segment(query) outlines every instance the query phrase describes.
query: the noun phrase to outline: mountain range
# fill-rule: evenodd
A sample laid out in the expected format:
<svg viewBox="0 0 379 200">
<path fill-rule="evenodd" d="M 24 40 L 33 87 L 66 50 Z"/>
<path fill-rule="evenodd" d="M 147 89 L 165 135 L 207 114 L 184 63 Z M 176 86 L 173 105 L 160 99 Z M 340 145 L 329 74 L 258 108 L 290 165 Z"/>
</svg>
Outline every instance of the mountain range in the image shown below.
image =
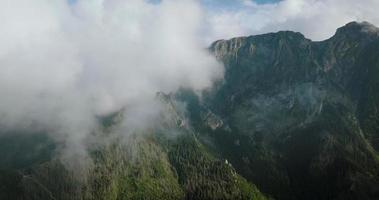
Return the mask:
<svg viewBox="0 0 379 200">
<path fill-rule="evenodd" d="M 161 123 L 141 134 L 132 135 L 124 142 L 117 138 L 101 145 L 95 145 L 88 151 L 93 163 L 83 171 L 68 169 L 61 160 L 54 156 L 60 147 L 44 133 L 23 133 L 5 132 L 0 135 L 0 199 L 164 199 L 282 199 L 286 200 L 315 199 L 379 199 L 379 29 L 366 22 L 351 22 L 338 29 L 330 39 L 314 42 L 304 37 L 301 33 L 287 31 L 215 41 L 208 49 L 225 67 L 225 78 L 214 83 L 213 87 L 200 93 L 184 87 L 172 94 L 157 93 L 156 97 L 164 106 Z M 122 111 L 99 119 L 103 130 L 95 134 L 99 138 L 110 138 L 123 116 Z"/>
</svg>

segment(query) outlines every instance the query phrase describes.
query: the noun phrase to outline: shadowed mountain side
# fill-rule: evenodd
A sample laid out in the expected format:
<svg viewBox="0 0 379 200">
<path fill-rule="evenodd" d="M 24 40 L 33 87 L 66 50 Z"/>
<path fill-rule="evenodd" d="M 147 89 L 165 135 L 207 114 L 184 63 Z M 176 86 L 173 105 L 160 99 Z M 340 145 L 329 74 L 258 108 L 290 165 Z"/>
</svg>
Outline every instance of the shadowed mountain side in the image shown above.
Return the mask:
<svg viewBox="0 0 379 200">
<path fill-rule="evenodd" d="M 225 79 L 217 84 L 215 88 L 205 93 L 202 100 L 185 90 L 178 94 L 178 98 L 188 102 L 192 124 L 202 136 L 204 142 L 210 144 L 213 150 L 228 159 L 241 175 L 253 182 L 265 193 L 272 194 L 279 199 L 379 199 L 379 161 L 378 157 L 379 117 L 377 110 L 379 106 L 379 30 L 367 22 L 361 23 L 352 22 L 339 29 L 333 37 L 321 42 L 312 42 L 301 34 L 289 31 L 217 41 L 211 45 L 210 49 L 218 59 L 224 63 L 226 68 Z"/>
<path fill-rule="evenodd" d="M 116 199 L 200 199 L 266 199 L 255 186 L 239 175 L 229 163 L 214 156 L 199 141 L 190 128 L 186 126 L 186 121 L 181 114 L 172 96 L 158 93 L 157 97 L 164 105 L 165 111 L 161 118 L 162 120 L 159 127 L 147 130 L 143 133 L 136 133 L 125 138 L 113 134 L 123 116 L 120 112 L 101 119 L 104 125 L 104 132 L 95 133 L 99 138 L 116 138 L 105 143 L 92 146 L 89 150 L 92 163 L 87 169 L 68 169 L 62 165 L 60 160 L 41 161 L 20 169 L 10 168 L 0 171 L 0 199 L 30 200 L 45 199 L 65 199 L 69 200 L 76 199 Z"/>
</svg>

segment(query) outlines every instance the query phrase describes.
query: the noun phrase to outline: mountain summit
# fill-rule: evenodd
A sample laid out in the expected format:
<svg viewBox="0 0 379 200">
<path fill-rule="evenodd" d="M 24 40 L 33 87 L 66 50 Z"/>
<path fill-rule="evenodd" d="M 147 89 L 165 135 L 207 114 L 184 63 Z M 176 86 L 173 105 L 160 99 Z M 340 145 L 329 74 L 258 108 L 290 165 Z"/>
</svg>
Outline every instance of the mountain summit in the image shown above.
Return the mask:
<svg viewBox="0 0 379 200">
<path fill-rule="evenodd" d="M 378 185 L 379 115 L 377 111 L 379 104 L 379 39 L 378 28 L 366 22 L 360 23 L 352 22 L 338 29 L 334 36 L 327 40 L 319 42 L 313 42 L 294 32 L 282 32 L 218 41 L 212 44 L 210 49 L 225 65 L 227 70 L 224 82 L 217 85 L 215 91 L 210 92 L 204 105 L 224 121 L 224 127 L 208 133 L 215 139 L 219 151 L 223 153 L 243 176 L 257 184 L 259 188 L 279 199 L 374 199 L 379 197 Z"/>
</svg>

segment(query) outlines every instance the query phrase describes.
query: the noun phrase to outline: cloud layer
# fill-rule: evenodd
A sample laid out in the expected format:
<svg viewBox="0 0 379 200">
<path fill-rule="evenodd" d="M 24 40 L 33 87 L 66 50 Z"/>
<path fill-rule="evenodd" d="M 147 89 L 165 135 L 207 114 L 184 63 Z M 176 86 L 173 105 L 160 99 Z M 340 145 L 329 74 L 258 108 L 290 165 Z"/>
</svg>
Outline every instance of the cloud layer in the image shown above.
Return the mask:
<svg viewBox="0 0 379 200">
<path fill-rule="evenodd" d="M 1 0 L 0 18 L 0 92 L 2 97 L 0 103 L 0 125 L 2 130 L 48 131 L 57 140 L 64 143 L 71 149 L 82 151 L 83 140 L 97 127 L 96 116 L 105 115 L 123 108 L 144 107 L 152 109 L 152 100 L 158 91 L 173 92 L 180 87 L 190 87 L 198 91 L 211 86 L 213 80 L 222 77 L 222 67 L 205 49 L 199 35 L 203 25 L 203 12 L 199 3 L 191 0 L 176 1 L 167 0 L 159 4 L 153 4 L 140 0 L 80 0 L 70 5 L 64 0 L 16 0 Z M 133 109 L 138 111 L 139 121 L 151 119 L 152 112 L 146 112 L 148 117 L 144 118 L 144 111 L 140 109 Z"/>
<path fill-rule="evenodd" d="M 251 35 L 269 32 L 275 32 L 281 30 L 291 30 L 301 32 L 307 37 L 314 40 L 323 40 L 332 36 L 337 28 L 351 21 L 367 21 L 379 26 L 379 16 L 377 12 L 379 8 L 379 1 L 375 0 L 363 0 L 359 1 L 353 0 L 283 0 L 276 3 L 268 4 L 258 4 L 251 0 L 239 0 L 239 7 L 231 9 L 226 8 L 214 10 L 209 10 L 208 15 L 209 24 L 211 28 L 208 41 L 245 35 Z"/>
</svg>

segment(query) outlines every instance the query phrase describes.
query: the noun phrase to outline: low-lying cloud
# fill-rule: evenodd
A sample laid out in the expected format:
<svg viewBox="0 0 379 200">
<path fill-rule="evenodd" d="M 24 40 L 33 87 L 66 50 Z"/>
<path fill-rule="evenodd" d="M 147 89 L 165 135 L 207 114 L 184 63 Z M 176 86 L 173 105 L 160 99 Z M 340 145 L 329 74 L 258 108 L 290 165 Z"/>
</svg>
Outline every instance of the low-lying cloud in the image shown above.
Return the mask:
<svg viewBox="0 0 379 200">
<path fill-rule="evenodd" d="M 204 27 L 203 12 L 199 2 L 190 0 L 166 0 L 156 5 L 142 0 L 79 0 L 71 4 L 64 0 L 16 0 L 1 0 L 0 13 L 0 92 L 1 96 L 0 107 L 0 126 L 2 130 L 48 131 L 57 141 L 65 143 L 72 153 L 84 153 L 83 140 L 98 127 L 96 116 L 105 115 L 129 107 L 142 106 L 146 101 L 146 108 L 152 109 L 151 102 L 157 92 L 173 92 L 180 87 L 187 87 L 200 90 L 211 86 L 213 80 L 223 77 L 223 68 L 207 51 L 199 34 Z M 147 112 L 147 118 L 142 111 L 138 116 L 137 125 L 143 124 L 143 120 L 151 119 L 152 112 Z"/>
</svg>

